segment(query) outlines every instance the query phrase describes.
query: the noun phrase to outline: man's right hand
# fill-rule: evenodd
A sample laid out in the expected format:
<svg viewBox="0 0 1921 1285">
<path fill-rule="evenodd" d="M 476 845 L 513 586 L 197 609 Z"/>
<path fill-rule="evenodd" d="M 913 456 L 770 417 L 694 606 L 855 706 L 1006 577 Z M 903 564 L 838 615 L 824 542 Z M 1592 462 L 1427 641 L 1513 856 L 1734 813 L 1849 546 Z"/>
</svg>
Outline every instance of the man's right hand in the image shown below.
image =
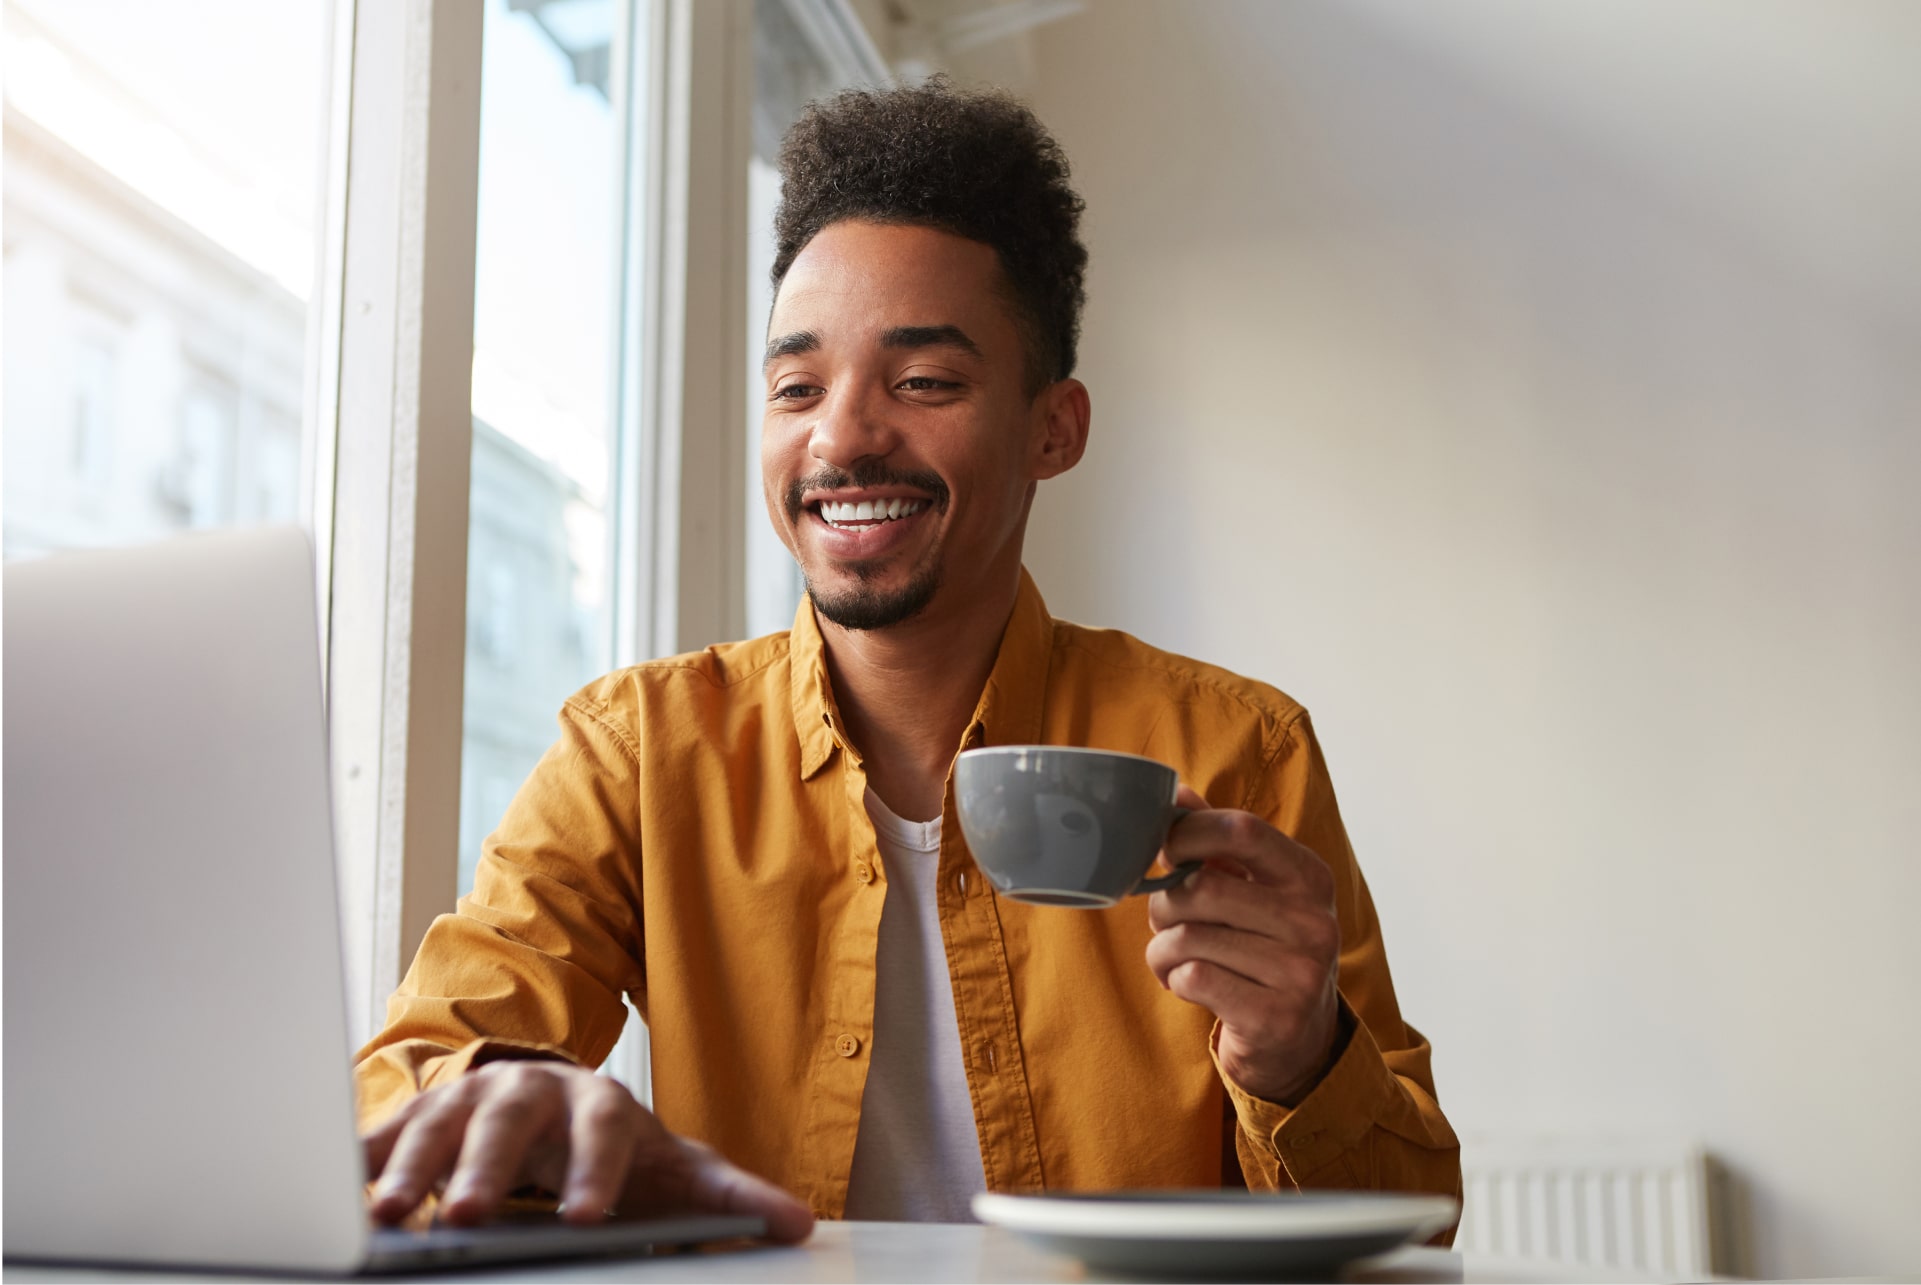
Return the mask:
<svg viewBox="0 0 1921 1285">
<path fill-rule="evenodd" d="M 814 1220 L 806 1205 L 779 1188 L 732 1165 L 708 1147 L 672 1134 L 618 1082 L 574 1065 L 545 1061 L 495 1061 L 410 1099 L 386 1124 L 363 1137 L 368 1175 L 377 1179 L 371 1213 L 380 1223 L 397 1224 L 444 1184 L 438 1216 L 451 1224 L 474 1225 L 494 1216 L 509 1193 L 531 1183 L 562 1193 L 561 1218 L 576 1224 L 596 1224 L 611 1216 L 706 1212 L 761 1216 L 774 1240 L 794 1242 L 807 1238 Z"/>
</svg>

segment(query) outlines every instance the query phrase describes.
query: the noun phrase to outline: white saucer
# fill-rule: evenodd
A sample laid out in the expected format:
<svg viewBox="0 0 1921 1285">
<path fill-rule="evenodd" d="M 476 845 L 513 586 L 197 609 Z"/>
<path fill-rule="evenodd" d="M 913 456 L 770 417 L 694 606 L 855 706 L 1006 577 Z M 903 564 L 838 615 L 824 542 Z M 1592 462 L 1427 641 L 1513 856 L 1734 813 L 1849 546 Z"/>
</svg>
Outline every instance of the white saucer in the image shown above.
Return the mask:
<svg viewBox="0 0 1921 1285">
<path fill-rule="evenodd" d="M 1208 1190 L 1180 1190 L 1019 1196 L 988 1193 L 974 1196 L 971 1209 L 983 1222 L 1007 1228 L 1052 1251 L 1075 1257 L 1100 1270 L 1165 1277 L 1297 1274 L 1333 1268 L 1354 1259 L 1385 1252 L 1445 1230 L 1459 1215 L 1459 1203 L 1451 1197 L 1390 1193 L 1329 1191 L 1272 1193 Z"/>
</svg>

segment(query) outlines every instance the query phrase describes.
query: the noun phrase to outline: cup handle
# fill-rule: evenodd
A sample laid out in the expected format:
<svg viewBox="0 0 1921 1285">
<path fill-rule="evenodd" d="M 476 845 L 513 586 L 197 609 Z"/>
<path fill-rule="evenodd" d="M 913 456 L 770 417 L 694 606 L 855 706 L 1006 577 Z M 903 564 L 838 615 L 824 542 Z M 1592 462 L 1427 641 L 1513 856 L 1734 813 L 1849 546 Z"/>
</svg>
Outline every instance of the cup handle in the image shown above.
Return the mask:
<svg viewBox="0 0 1921 1285">
<path fill-rule="evenodd" d="M 1205 864 L 1199 860 L 1189 860 L 1178 865 L 1167 875 L 1143 879 L 1130 891 L 1129 895 L 1139 895 L 1169 889 L 1177 886 Z M 1169 823 L 1169 828 L 1191 812 L 1190 808 L 1176 807 Z"/>
<path fill-rule="evenodd" d="M 1185 881 L 1188 876 L 1202 867 L 1204 863 L 1198 860 L 1190 860 L 1180 864 L 1168 875 L 1144 879 L 1132 889 L 1129 895 L 1136 895 L 1168 889 L 1176 886 Z"/>
</svg>

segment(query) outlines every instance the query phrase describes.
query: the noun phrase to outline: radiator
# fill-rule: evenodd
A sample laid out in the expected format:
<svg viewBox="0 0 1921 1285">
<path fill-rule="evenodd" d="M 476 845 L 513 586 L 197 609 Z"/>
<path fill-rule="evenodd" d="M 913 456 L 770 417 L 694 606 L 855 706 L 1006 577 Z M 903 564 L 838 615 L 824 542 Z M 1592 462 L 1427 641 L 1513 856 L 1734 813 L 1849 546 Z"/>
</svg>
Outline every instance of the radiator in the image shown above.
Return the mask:
<svg viewBox="0 0 1921 1285">
<path fill-rule="evenodd" d="M 1630 1268 L 1671 1279 L 1704 1279 L 1713 1273 L 1707 1160 L 1702 1150 L 1690 1145 L 1566 1137 L 1471 1138 L 1463 1139 L 1463 1211 L 1455 1248 L 1467 1251 Z"/>
</svg>

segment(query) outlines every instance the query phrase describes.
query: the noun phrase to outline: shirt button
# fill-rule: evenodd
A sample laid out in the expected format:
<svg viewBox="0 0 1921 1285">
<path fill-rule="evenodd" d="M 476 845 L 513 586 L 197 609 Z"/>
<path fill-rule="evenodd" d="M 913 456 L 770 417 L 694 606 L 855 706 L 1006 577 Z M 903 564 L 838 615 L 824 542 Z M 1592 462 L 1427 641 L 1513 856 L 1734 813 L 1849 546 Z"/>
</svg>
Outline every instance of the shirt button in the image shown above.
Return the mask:
<svg viewBox="0 0 1921 1285">
<path fill-rule="evenodd" d="M 855 877 L 863 884 L 869 884 L 873 882 L 874 874 L 872 867 L 862 861 L 855 866 Z"/>
<path fill-rule="evenodd" d="M 851 1034 L 842 1033 L 836 1040 L 835 1048 L 839 1055 L 845 1058 L 850 1058 L 856 1055 L 860 1048 L 860 1040 Z"/>
</svg>

